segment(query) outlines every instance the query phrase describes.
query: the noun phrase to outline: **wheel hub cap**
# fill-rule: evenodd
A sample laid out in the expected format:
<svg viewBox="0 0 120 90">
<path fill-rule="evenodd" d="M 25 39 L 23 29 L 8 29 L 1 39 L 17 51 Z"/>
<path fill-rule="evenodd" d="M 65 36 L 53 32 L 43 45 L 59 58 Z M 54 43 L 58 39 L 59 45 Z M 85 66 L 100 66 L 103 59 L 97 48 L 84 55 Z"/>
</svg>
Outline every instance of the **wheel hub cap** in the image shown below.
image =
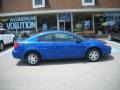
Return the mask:
<svg viewBox="0 0 120 90">
<path fill-rule="evenodd" d="M 94 61 L 98 60 L 99 56 L 99 53 L 96 51 L 91 51 L 89 55 L 90 60 Z"/>
<path fill-rule="evenodd" d="M 34 54 L 30 54 L 28 57 L 28 62 L 31 64 L 36 64 L 38 60 L 38 57 Z"/>
</svg>

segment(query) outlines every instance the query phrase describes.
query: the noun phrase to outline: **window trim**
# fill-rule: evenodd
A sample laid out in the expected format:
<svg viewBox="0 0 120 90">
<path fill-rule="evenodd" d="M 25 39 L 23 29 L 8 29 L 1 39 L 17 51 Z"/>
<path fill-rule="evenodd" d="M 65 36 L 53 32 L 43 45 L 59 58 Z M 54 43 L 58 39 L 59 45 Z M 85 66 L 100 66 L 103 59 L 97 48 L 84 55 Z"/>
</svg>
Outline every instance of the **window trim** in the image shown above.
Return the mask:
<svg viewBox="0 0 120 90">
<path fill-rule="evenodd" d="M 53 34 L 43 34 L 45 35 L 41 35 L 38 37 L 38 41 L 41 42 L 54 42 L 54 38 Z M 41 41 L 41 39 L 40 41 L 41 37 L 49 36 L 47 35 L 51 35 L 51 41 Z"/>
<path fill-rule="evenodd" d="M 79 38 L 75 36 L 70 34 L 62 33 L 54 33 L 54 38 L 55 42 L 59 42 L 57 43 L 62 42 L 77 42 L 71 39 L 70 41 L 57 41 L 56 38 L 56 34 L 61 34 L 68 35 L 70 37 L 72 36 L 73 37 L 77 40 Z M 69 38 L 69 39 L 70 39 L 70 38 Z"/>
<path fill-rule="evenodd" d="M 43 4 L 42 2 L 42 5 L 35 5 L 35 0 L 32 0 L 32 4 L 33 8 L 40 8 L 45 7 L 45 0 L 42 0 Z"/>
<path fill-rule="evenodd" d="M 11 34 L 8 30 L 1 30 L 1 32 L 3 31 L 5 33 L 1 33 L 0 34 L 2 35 Z"/>
<path fill-rule="evenodd" d="M 85 3 L 85 0 L 82 0 L 82 5 L 85 6 L 94 6 L 95 4 L 95 0 L 91 0 L 93 1 L 90 3 Z"/>
</svg>

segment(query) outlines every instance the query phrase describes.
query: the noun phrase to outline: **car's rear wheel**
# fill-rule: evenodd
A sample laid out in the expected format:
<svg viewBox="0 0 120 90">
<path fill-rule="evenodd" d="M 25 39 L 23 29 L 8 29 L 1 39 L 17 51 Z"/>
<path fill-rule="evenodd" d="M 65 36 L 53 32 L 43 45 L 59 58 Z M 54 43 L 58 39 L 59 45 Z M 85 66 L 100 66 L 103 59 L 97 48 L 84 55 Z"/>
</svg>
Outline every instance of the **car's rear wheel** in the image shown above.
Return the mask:
<svg viewBox="0 0 120 90">
<path fill-rule="evenodd" d="M 17 39 L 13 38 L 13 44 L 17 41 L 15 40 Z"/>
<path fill-rule="evenodd" d="M 101 54 L 100 50 L 96 49 L 97 48 L 93 48 L 91 49 L 87 52 L 87 56 L 86 56 L 88 60 L 93 62 L 97 61 L 101 58 Z"/>
<path fill-rule="evenodd" d="M 29 52 L 28 54 L 27 52 L 26 58 L 26 62 L 30 65 L 35 65 L 39 64 L 41 59 L 39 54 L 36 52 Z"/>
<path fill-rule="evenodd" d="M 4 48 L 4 43 L 2 42 L 0 42 L 0 50 L 2 51 Z"/>
</svg>

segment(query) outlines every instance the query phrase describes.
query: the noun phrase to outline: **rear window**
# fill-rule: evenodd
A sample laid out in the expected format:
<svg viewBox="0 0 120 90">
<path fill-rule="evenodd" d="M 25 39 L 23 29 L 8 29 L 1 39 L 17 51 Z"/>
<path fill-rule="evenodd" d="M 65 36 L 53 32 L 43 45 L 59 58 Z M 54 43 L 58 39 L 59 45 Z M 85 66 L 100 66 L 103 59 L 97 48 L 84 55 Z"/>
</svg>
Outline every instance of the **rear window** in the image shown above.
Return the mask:
<svg viewBox="0 0 120 90">
<path fill-rule="evenodd" d="M 0 30 L 0 34 L 11 34 L 6 30 Z"/>
<path fill-rule="evenodd" d="M 6 34 L 6 31 L 4 30 L 0 30 L 0 34 Z"/>
</svg>

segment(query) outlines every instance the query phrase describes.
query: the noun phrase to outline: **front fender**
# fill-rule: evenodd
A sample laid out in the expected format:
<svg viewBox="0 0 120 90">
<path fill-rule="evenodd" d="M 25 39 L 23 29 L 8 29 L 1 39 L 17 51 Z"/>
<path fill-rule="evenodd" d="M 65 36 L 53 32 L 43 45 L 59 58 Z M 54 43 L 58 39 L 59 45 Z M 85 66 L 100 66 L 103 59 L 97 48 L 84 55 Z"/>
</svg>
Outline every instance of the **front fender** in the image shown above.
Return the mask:
<svg viewBox="0 0 120 90">
<path fill-rule="evenodd" d="M 102 54 L 103 50 L 102 51 L 103 47 L 102 49 L 103 45 L 95 44 L 86 44 L 85 47 L 86 47 L 85 54 L 88 53 L 86 52 L 92 48 L 96 48 L 100 50 Z"/>
</svg>

